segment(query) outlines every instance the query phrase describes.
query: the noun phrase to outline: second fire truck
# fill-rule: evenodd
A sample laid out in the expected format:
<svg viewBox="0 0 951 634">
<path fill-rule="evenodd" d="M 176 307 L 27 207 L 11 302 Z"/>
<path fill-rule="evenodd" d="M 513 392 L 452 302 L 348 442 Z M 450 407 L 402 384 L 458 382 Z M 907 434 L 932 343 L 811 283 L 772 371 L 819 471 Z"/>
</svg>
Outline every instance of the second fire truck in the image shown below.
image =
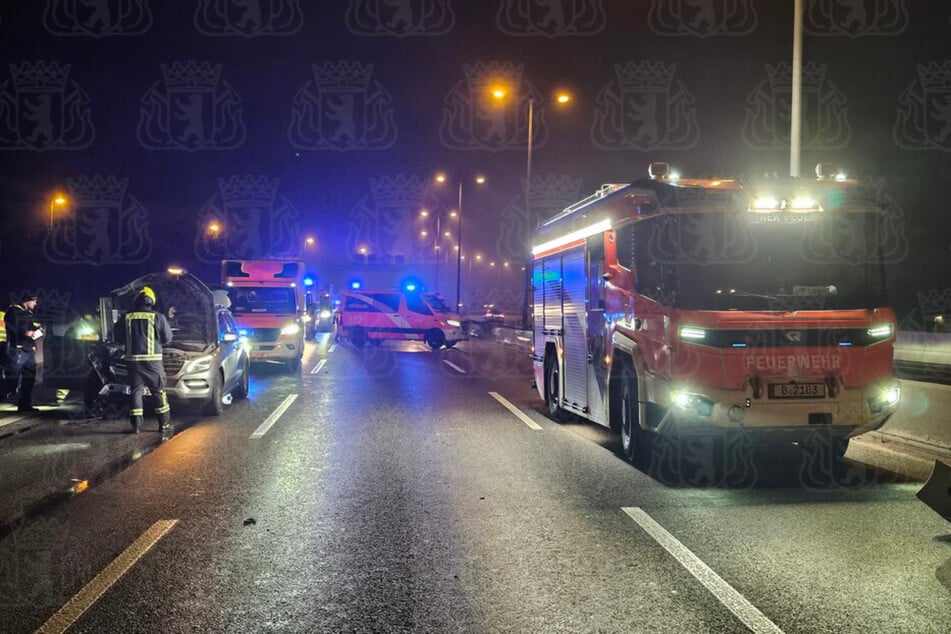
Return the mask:
<svg viewBox="0 0 951 634">
<path fill-rule="evenodd" d="M 896 319 L 886 304 L 882 252 L 887 230 L 881 207 L 863 194 L 863 187 L 828 165 L 818 166 L 816 179 L 775 179 L 753 182 L 677 178 L 663 162 L 651 166 L 650 177 L 625 185 L 609 185 L 542 224 L 533 242 L 533 359 L 535 383 L 554 419 L 570 413 L 619 430 L 625 457 L 633 463 L 645 458 L 644 448 L 658 435 L 747 433 L 762 440 L 811 443 L 836 457 L 845 453 L 850 438 L 881 426 L 897 408 L 900 389 L 891 372 Z"/>
</svg>

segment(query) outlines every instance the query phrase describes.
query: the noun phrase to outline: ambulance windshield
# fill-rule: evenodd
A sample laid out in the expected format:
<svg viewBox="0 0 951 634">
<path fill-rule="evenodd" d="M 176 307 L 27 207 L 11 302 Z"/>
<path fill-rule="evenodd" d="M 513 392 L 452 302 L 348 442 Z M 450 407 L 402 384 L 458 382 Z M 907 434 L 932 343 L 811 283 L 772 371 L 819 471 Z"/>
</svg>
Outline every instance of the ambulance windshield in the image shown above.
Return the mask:
<svg viewBox="0 0 951 634">
<path fill-rule="evenodd" d="M 232 304 L 231 311 L 236 314 L 252 314 L 256 313 L 273 314 L 291 314 L 296 312 L 296 306 L 294 289 L 289 287 L 232 287 L 228 289 L 228 294 Z"/>
</svg>

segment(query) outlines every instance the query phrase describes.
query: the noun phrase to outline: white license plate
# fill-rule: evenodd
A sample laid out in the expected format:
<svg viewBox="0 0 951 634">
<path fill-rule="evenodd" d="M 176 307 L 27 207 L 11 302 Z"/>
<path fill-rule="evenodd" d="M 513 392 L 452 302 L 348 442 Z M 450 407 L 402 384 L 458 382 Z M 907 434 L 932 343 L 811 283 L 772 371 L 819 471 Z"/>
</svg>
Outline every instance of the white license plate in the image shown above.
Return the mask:
<svg viewBox="0 0 951 634">
<path fill-rule="evenodd" d="M 826 386 L 822 383 L 784 383 L 780 384 L 769 384 L 768 391 L 769 398 L 782 399 L 800 399 L 825 398 L 826 392 Z"/>
</svg>

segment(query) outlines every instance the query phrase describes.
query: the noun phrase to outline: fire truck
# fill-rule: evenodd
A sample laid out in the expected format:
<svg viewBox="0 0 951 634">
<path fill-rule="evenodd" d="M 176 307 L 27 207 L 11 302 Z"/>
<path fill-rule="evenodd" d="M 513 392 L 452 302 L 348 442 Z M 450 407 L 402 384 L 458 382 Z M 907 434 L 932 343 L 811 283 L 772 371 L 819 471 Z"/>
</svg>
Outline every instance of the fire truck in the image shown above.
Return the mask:
<svg viewBox="0 0 951 634">
<path fill-rule="evenodd" d="M 252 362 L 276 361 L 285 363 L 292 372 L 299 371 L 303 356 L 306 321 L 311 317 L 306 313 L 304 279 L 304 263 L 297 260 L 224 260 L 222 264 L 222 282 L 227 288 L 233 314 L 239 328 L 240 335 L 244 337 L 250 347 L 250 357 Z"/>
<path fill-rule="evenodd" d="M 533 381 L 554 420 L 572 414 L 619 431 L 624 457 L 635 465 L 644 461 L 657 437 L 676 438 L 694 434 L 717 439 L 746 433 L 754 445 L 793 442 L 822 451 L 833 460 L 845 453 L 850 438 L 881 426 L 896 411 L 901 391 L 891 369 L 897 319 L 886 303 L 882 250 L 888 229 L 884 212 L 869 189 L 827 163 L 817 166 L 815 179 L 728 180 L 679 178 L 666 163 L 652 163 L 647 177 L 628 184 L 609 184 L 540 225 L 532 241 Z"/>
</svg>

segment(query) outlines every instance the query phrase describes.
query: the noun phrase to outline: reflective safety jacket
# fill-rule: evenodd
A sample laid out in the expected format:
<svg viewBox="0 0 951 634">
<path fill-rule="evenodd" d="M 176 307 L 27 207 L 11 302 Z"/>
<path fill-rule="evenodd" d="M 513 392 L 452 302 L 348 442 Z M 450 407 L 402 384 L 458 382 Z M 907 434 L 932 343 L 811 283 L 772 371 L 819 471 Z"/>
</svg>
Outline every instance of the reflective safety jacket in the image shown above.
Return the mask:
<svg viewBox="0 0 951 634">
<path fill-rule="evenodd" d="M 5 321 L 5 312 L 0 310 L 0 343 L 4 343 L 7 341 L 7 337 Z"/>
<path fill-rule="evenodd" d="M 162 348 L 172 341 L 172 331 L 167 319 L 164 315 L 150 310 L 143 309 L 131 311 L 120 317 L 115 328 L 115 336 L 117 343 L 125 345 L 125 361 L 150 362 L 162 362 Z"/>
</svg>

